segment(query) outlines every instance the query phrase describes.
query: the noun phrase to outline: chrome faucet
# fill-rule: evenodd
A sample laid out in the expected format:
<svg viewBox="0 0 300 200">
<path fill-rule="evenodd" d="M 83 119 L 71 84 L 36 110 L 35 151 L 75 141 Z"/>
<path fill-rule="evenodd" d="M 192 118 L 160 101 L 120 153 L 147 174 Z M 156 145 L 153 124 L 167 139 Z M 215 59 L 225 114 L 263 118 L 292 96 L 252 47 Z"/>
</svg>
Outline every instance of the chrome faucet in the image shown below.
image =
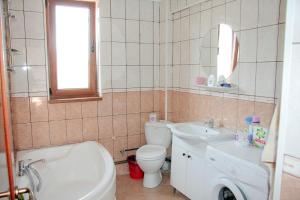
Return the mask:
<svg viewBox="0 0 300 200">
<path fill-rule="evenodd" d="M 210 128 L 214 128 L 214 119 L 212 118 L 210 119 L 204 123 L 207 124 L 208 127 Z"/>
<path fill-rule="evenodd" d="M 21 176 L 27 175 L 29 179 L 33 193 L 39 192 L 42 186 L 42 180 L 40 175 L 38 171 L 33 166 L 34 164 L 39 163 L 44 163 L 47 161 L 44 159 L 40 159 L 35 161 L 29 162 L 32 160 L 30 159 L 26 160 L 22 160 L 18 161 L 18 175 Z M 38 184 L 36 185 L 34 181 L 33 175 L 35 175 L 36 179 L 38 180 Z"/>
</svg>

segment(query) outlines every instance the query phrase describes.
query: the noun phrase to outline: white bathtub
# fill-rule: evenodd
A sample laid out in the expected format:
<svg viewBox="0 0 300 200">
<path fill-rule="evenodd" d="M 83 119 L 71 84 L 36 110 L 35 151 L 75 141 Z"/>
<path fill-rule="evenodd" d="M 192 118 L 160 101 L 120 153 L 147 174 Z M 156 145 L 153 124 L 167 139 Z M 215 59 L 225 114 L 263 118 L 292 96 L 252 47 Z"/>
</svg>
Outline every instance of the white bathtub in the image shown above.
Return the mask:
<svg viewBox="0 0 300 200">
<path fill-rule="evenodd" d="M 34 166 L 41 175 L 43 184 L 41 190 L 36 194 L 37 200 L 115 200 L 116 182 L 116 173 L 115 166 L 111 157 L 107 150 L 101 145 L 95 142 L 85 142 L 79 144 L 69 145 L 26 151 L 20 151 L 17 155 L 17 160 L 21 160 L 32 159 L 32 161 L 40 159 L 46 159 L 46 163 L 37 163 Z M 25 175 L 17 180 L 19 187 L 29 186 L 29 178 Z"/>
</svg>

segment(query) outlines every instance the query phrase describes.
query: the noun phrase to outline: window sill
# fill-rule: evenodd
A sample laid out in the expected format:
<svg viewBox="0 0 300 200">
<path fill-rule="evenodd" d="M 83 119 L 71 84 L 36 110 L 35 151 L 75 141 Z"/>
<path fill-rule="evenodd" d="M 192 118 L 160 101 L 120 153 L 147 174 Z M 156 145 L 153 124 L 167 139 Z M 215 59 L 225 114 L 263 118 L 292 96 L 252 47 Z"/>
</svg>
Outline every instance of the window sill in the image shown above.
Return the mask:
<svg viewBox="0 0 300 200">
<path fill-rule="evenodd" d="M 87 97 L 71 98 L 67 98 L 53 99 L 49 98 L 51 99 L 48 101 L 50 104 L 60 103 L 64 103 L 79 102 L 94 101 L 102 100 L 102 97 L 98 96 L 94 97 Z"/>
</svg>

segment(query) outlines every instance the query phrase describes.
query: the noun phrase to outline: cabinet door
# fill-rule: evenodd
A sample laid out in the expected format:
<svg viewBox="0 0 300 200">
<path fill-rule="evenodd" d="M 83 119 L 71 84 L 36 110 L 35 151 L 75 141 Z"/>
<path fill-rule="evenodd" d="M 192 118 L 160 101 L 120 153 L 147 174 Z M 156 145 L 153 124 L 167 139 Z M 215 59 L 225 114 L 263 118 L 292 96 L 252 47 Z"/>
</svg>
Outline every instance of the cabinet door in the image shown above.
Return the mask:
<svg viewBox="0 0 300 200">
<path fill-rule="evenodd" d="M 185 193 L 186 173 L 187 156 L 187 152 L 182 148 L 177 145 L 173 145 L 172 148 L 172 153 L 171 172 L 171 185 L 181 192 L 184 193 Z"/>
<path fill-rule="evenodd" d="M 203 179 L 204 171 L 204 157 L 199 156 L 194 154 L 190 152 L 188 152 L 187 161 L 186 180 L 186 195 L 192 200 L 198 200 L 203 199 L 203 184 L 205 184 Z"/>
</svg>

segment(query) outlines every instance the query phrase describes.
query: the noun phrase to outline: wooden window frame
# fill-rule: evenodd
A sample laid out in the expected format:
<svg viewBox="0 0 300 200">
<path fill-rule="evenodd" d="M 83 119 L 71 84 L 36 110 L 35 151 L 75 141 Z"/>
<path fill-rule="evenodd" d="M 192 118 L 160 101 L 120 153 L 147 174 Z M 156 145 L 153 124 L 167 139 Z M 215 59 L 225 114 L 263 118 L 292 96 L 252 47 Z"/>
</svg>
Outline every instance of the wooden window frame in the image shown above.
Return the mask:
<svg viewBox="0 0 300 200">
<path fill-rule="evenodd" d="M 63 99 L 74 98 L 95 97 L 99 96 L 97 92 L 97 81 L 96 58 L 96 4 L 94 1 L 80 0 L 48 0 L 47 3 L 46 15 L 47 31 L 47 39 L 50 73 L 50 78 L 49 76 L 50 84 L 50 99 Z M 85 89 L 58 89 L 57 84 L 57 67 L 56 40 L 55 9 L 55 5 L 64 5 L 89 8 L 90 12 L 90 49 L 91 47 L 89 62 L 89 88 Z M 94 49 L 92 52 L 92 48 Z"/>
</svg>

